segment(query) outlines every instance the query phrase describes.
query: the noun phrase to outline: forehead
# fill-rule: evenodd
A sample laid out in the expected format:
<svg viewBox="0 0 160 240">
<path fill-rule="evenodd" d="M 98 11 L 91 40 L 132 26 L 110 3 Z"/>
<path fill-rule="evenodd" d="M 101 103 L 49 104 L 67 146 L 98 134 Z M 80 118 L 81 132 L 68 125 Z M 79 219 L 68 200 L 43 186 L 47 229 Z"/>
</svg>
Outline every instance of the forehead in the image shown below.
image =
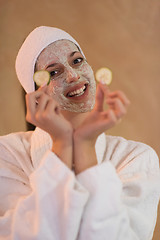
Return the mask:
<svg viewBox="0 0 160 240">
<path fill-rule="evenodd" d="M 68 40 L 59 40 L 57 41 L 52 43 L 45 48 L 40 54 L 38 58 L 38 62 L 42 61 L 46 61 L 52 59 L 50 58 L 55 58 L 55 60 L 64 57 L 68 57 L 71 53 L 75 51 L 79 51 L 78 47 L 72 42 Z"/>
</svg>

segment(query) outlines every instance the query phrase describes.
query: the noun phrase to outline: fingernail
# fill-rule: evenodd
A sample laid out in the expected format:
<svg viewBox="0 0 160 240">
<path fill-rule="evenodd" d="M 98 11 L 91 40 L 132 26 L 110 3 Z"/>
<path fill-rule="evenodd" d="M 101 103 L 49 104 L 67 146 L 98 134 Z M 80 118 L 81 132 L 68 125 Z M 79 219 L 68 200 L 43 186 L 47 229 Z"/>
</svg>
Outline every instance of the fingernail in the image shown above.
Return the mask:
<svg viewBox="0 0 160 240">
<path fill-rule="evenodd" d="M 104 85 L 106 84 L 104 80 L 100 80 L 100 83 Z"/>
<path fill-rule="evenodd" d="M 47 84 L 45 81 L 41 86 L 42 88 L 46 86 Z"/>
</svg>

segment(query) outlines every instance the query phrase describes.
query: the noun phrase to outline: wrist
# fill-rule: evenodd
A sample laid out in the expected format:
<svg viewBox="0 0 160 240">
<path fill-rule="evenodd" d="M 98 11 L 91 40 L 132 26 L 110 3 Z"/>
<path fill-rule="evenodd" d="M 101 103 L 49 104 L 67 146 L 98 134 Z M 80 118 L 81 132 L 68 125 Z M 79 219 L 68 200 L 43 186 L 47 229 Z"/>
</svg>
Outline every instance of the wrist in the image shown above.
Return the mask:
<svg viewBox="0 0 160 240">
<path fill-rule="evenodd" d="M 73 130 L 72 128 L 68 128 L 67 130 L 60 132 L 57 133 L 59 134 L 55 134 L 53 131 L 53 135 L 51 132 L 50 135 L 52 139 L 52 141 L 56 143 L 57 142 L 63 142 L 65 145 L 65 142 L 70 141 L 68 142 L 72 141 L 73 135 Z"/>
<path fill-rule="evenodd" d="M 97 163 L 97 161 L 95 149 L 95 143 L 92 141 L 85 141 L 78 138 L 79 139 L 74 139 L 74 166 L 75 174 L 78 174 L 83 171 L 87 169 L 96 165 Z"/>
<path fill-rule="evenodd" d="M 74 145 L 81 146 L 81 147 L 86 149 L 86 148 L 88 149 L 89 148 L 93 149 L 95 147 L 96 139 L 98 138 L 94 137 L 96 138 L 91 138 L 87 137 L 87 139 L 85 136 L 85 138 L 80 134 L 77 132 L 76 131 L 73 135 L 73 137 Z"/>
<path fill-rule="evenodd" d="M 53 142 L 52 147 L 52 152 L 53 152 L 68 166 L 71 170 L 72 166 L 72 160 L 73 144 L 73 140 L 71 135 L 68 135 L 63 138 L 59 139 L 60 138 L 56 139 L 55 138 L 53 139 L 52 137 Z"/>
</svg>

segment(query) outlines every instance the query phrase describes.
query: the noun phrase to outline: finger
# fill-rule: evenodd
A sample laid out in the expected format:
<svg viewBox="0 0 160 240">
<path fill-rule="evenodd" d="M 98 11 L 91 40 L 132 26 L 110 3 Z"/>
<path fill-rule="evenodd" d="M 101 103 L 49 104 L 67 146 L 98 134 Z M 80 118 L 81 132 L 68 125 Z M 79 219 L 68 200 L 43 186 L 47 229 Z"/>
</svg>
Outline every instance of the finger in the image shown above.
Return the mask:
<svg viewBox="0 0 160 240">
<path fill-rule="evenodd" d="M 39 87 L 37 91 L 46 93 L 48 87 L 47 83 L 44 83 L 43 85 Z"/>
<path fill-rule="evenodd" d="M 126 107 L 128 107 L 130 104 L 130 102 L 126 95 L 125 96 L 124 92 L 117 90 L 119 91 L 111 92 L 107 95 L 111 98 L 119 98 Z"/>
<path fill-rule="evenodd" d="M 106 111 L 102 113 L 102 114 L 104 118 L 105 119 L 109 119 L 109 121 L 114 122 L 118 121 L 117 120 L 115 113 L 113 110 L 110 109 Z"/>
<path fill-rule="evenodd" d="M 104 94 L 100 86 L 100 84 L 98 84 L 96 91 L 95 105 L 94 110 L 99 111 L 103 111 L 103 106 L 104 98 Z"/>
<path fill-rule="evenodd" d="M 26 118 L 27 122 L 34 124 L 34 114 L 36 106 L 36 103 L 34 99 L 33 101 L 33 96 L 27 94 L 25 97 L 26 99 L 26 111 L 27 109 L 26 114 Z"/>
<path fill-rule="evenodd" d="M 31 92 L 33 93 L 26 94 L 25 99 L 26 99 L 26 103 L 27 111 L 29 111 L 32 115 L 35 111 L 36 107 L 36 101 L 37 97 L 36 96 L 41 94 L 35 94 L 35 92 Z"/>
<path fill-rule="evenodd" d="M 27 107 L 26 120 L 29 122 L 34 123 L 35 119 L 35 116 L 34 118 L 37 108 L 37 104 L 38 100 L 42 94 L 42 92 L 40 91 L 35 91 L 33 92 L 28 94 L 27 93 L 25 97 L 26 99 L 26 109 Z"/>
<path fill-rule="evenodd" d="M 102 113 L 103 119 L 101 123 L 103 128 L 104 128 L 103 130 L 105 131 L 114 126 L 118 121 L 118 120 L 113 110 L 110 109 Z"/>
<path fill-rule="evenodd" d="M 38 104 L 37 107 L 37 111 L 42 112 L 44 111 L 46 107 L 48 102 L 50 99 L 50 97 L 46 94 L 42 92 L 40 96 L 37 100 Z"/>
<path fill-rule="evenodd" d="M 99 85 L 104 94 L 105 97 L 108 98 L 108 94 L 110 93 L 110 89 L 109 89 L 108 85 L 100 83 L 99 84 Z"/>
<path fill-rule="evenodd" d="M 60 114 L 60 106 L 59 105 L 55 100 L 51 99 L 47 102 L 46 111 L 45 109 L 46 114 L 49 113 L 47 114 L 54 113 L 58 115 Z"/>
<path fill-rule="evenodd" d="M 114 99 L 109 99 L 106 101 L 110 108 L 114 111 L 117 118 L 119 119 L 126 114 L 126 108 L 123 103 L 122 103 L 120 99 L 116 98 Z"/>
</svg>

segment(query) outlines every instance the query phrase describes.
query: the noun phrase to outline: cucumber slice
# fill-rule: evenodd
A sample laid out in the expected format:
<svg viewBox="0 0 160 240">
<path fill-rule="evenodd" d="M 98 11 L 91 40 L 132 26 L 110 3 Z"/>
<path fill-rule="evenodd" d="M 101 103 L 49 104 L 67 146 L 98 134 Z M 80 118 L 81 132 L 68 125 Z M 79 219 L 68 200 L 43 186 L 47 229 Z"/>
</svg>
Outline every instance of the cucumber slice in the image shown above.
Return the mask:
<svg viewBox="0 0 160 240">
<path fill-rule="evenodd" d="M 97 81 L 102 83 L 105 84 L 110 85 L 112 81 L 112 74 L 111 70 L 105 67 L 102 67 L 104 68 L 100 68 L 99 71 L 98 69 L 95 75 Z"/>
<path fill-rule="evenodd" d="M 39 87 L 45 84 L 45 82 L 48 86 L 49 85 L 51 78 L 50 73 L 48 71 L 44 70 L 38 70 L 40 71 L 36 71 L 33 76 L 33 79 L 37 86 L 39 86 Z"/>
</svg>

